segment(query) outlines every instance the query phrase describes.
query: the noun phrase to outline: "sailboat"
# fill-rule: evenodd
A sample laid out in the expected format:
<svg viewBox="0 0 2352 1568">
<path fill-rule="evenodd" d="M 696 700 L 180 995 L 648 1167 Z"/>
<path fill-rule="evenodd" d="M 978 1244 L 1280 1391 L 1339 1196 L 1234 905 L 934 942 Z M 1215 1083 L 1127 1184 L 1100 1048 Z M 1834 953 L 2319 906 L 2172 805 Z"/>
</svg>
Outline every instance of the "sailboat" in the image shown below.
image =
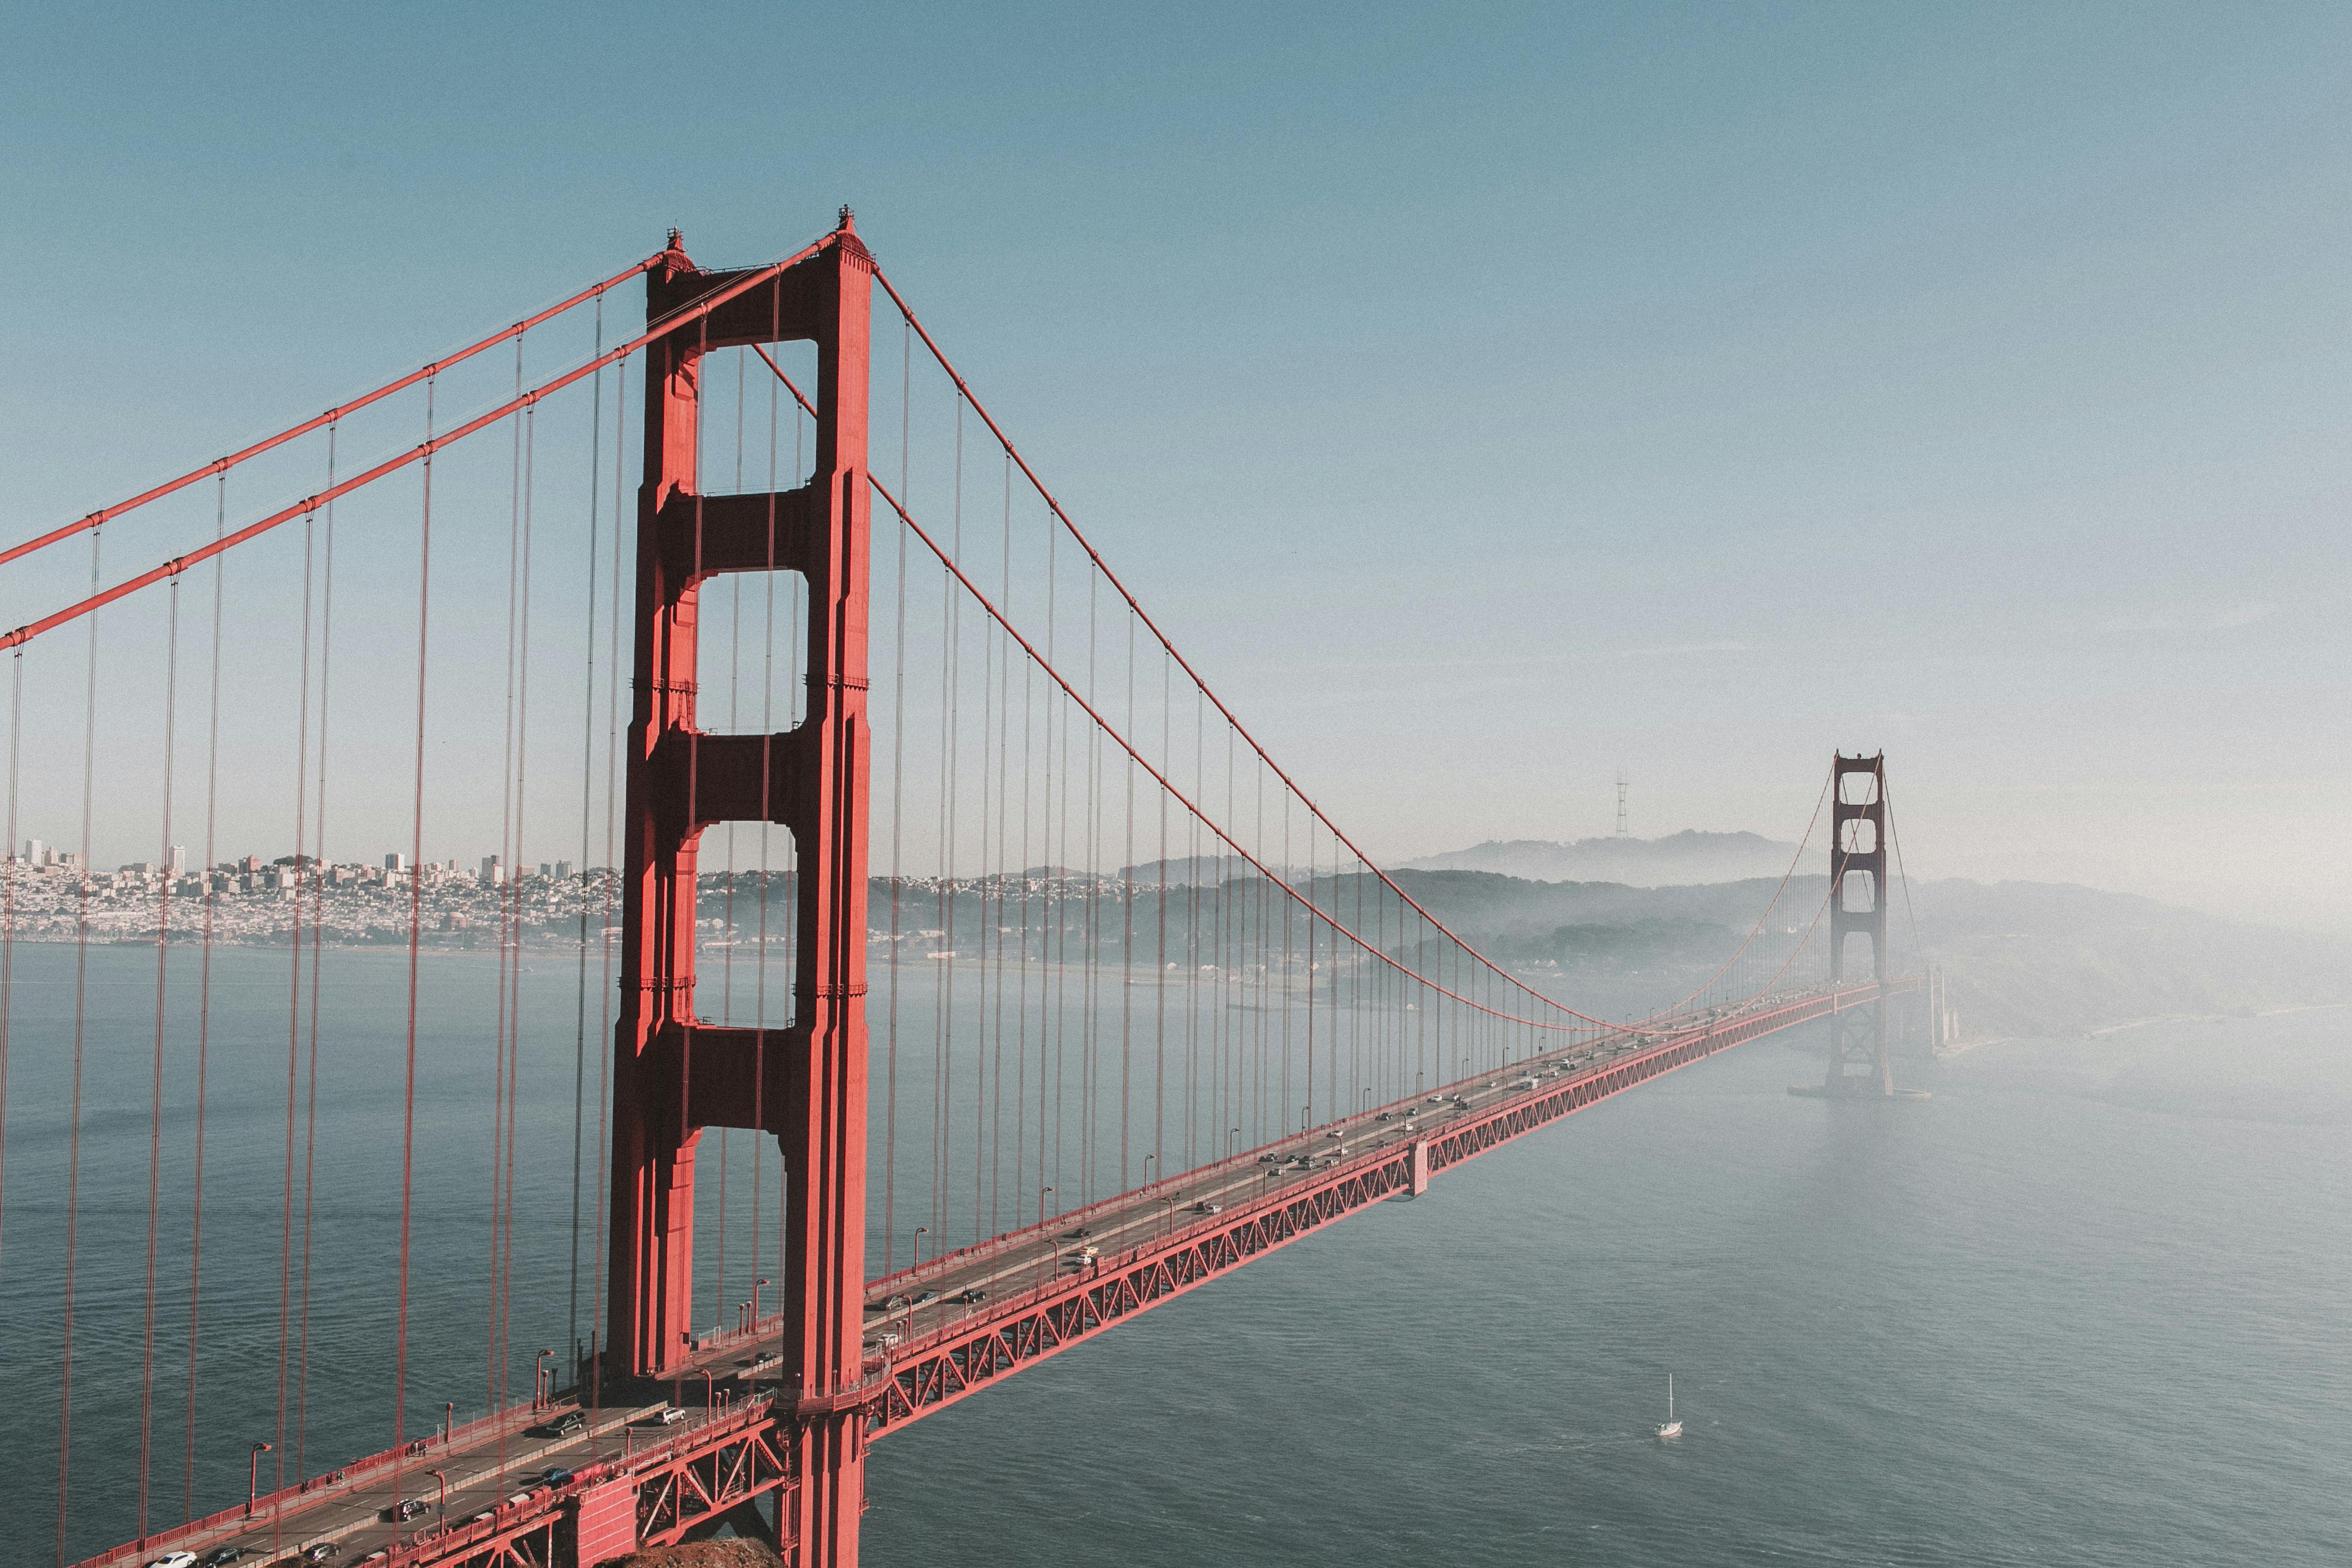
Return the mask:
<svg viewBox="0 0 2352 1568">
<path fill-rule="evenodd" d="M 1679 1437 L 1683 1431 L 1683 1423 L 1674 1415 L 1673 1378 L 1670 1372 L 1668 1379 L 1668 1409 L 1666 1421 L 1655 1426 L 1655 1436 L 1661 1440 Z"/>
</svg>

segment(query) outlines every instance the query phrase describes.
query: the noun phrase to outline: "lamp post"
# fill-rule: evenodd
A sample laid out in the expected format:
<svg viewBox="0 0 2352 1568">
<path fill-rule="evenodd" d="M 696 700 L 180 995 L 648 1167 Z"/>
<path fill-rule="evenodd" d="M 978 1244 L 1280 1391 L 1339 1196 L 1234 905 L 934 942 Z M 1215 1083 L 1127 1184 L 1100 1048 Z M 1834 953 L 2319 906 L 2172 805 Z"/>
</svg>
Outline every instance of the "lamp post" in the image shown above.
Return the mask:
<svg viewBox="0 0 2352 1568">
<path fill-rule="evenodd" d="M 246 1515 L 249 1520 L 255 1512 L 257 1502 L 257 1468 L 259 1457 L 262 1453 L 272 1451 L 274 1445 L 268 1442 L 254 1442 L 251 1447 L 249 1471 L 248 1500 Z"/>
<path fill-rule="evenodd" d="M 437 1510 L 438 1517 L 446 1521 L 446 1509 L 447 1479 L 444 1471 L 437 1469 L 431 1469 L 425 1472 L 436 1479 L 439 1485 Z"/>
<path fill-rule="evenodd" d="M 919 1226 L 916 1229 L 914 1249 L 914 1268 L 919 1269 L 921 1261 L 920 1251 L 923 1237 L 929 1233 L 929 1227 Z"/>
<path fill-rule="evenodd" d="M 715 1387 L 713 1373 L 709 1367 L 699 1369 L 699 1374 L 704 1377 L 706 1384 L 706 1409 L 707 1413 L 715 1407 Z"/>
<path fill-rule="evenodd" d="M 1229 1131 L 1228 1154 L 1226 1158 L 1231 1159 L 1236 1151 L 1237 1141 L 1241 1131 L 1240 1128 L 1236 1126 Z"/>
<path fill-rule="evenodd" d="M 1042 1226 L 1045 1222 L 1045 1199 L 1055 1192 L 1055 1186 L 1047 1185 L 1039 1188 L 1038 1224 Z M 1055 1265 L 1055 1275 L 1058 1278 L 1058 1242 L 1048 1237 L 1051 1253 Z M 1037 1288 L 1042 1289 L 1046 1281 L 1042 1270 Z"/>
<path fill-rule="evenodd" d="M 1142 1185 L 1149 1188 L 1151 1179 L 1151 1169 L 1157 1157 L 1156 1153 L 1149 1153 L 1143 1156 L 1143 1179 Z"/>
<path fill-rule="evenodd" d="M 533 1409 L 540 1409 L 551 1401 L 551 1379 L 548 1378 L 546 1363 L 556 1352 L 543 1348 L 537 1355 L 534 1364 L 534 1390 Z"/>
<path fill-rule="evenodd" d="M 1360 1096 L 1360 1116 L 1368 1111 L 1369 1097 L 1371 1091 L 1370 1086 L 1364 1086 Z"/>
<path fill-rule="evenodd" d="M 454 1402 L 445 1402 L 445 1419 L 444 1442 L 446 1447 L 454 1441 Z"/>
<path fill-rule="evenodd" d="M 759 1313 L 759 1293 L 761 1289 L 772 1283 L 767 1277 L 755 1278 L 751 1297 L 751 1307 L 752 1323 L 755 1328 L 760 1320 Z"/>
</svg>

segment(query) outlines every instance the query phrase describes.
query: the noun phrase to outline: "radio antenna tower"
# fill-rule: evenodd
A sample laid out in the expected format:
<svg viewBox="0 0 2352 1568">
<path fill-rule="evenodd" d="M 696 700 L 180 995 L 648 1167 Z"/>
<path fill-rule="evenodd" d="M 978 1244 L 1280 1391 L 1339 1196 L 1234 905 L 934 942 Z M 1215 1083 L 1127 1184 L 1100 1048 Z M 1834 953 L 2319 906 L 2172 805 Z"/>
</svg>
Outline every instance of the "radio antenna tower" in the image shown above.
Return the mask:
<svg viewBox="0 0 2352 1568">
<path fill-rule="evenodd" d="M 1621 770 L 1616 779 L 1617 800 L 1616 837 L 1622 838 L 1629 837 L 1627 816 L 1627 797 L 1628 781 Z"/>
</svg>

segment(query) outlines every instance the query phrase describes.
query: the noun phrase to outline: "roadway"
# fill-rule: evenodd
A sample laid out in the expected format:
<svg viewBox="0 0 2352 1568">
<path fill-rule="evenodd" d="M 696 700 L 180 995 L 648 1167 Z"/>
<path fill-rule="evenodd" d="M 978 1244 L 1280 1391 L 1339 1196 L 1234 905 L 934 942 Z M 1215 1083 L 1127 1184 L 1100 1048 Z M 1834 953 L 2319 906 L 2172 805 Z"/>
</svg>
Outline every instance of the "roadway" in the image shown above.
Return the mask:
<svg viewBox="0 0 2352 1568">
<path fill-rule="evenodd" d="M 1215 1225 L 1222 1210 L 1259 1199 L 1282 1184 L 1381 1149 L 1438 1134 L 1453 1122 L 1483 1116 L 1557 1079 L 1601 1072 L 1617 1061 L 1654 1048 L 1668 1036 L 1717 1026 L 1785 1001 L 1778 996 L 1695 1012 L 1658 1026 L 1586 1039 L 1411 1098 L 1293 1134 L 1235 1156 L 1069 1212 L 869 1283 L 864 1344 L 868 1355 L 902 1359 L 965 1328 L 1000 1297 L 1082 1277 L 1104 1261 Z M 746 1387 L 772 1380 L 782 1335 L 772 1332 L 730 1337 L 689 1355 L 684 1378 L 733 1378 Z"/>
<path fill-rule="evenodd" d="M 538 1479 L 551 1468 L 579 1468 L 595 1461 L 621 1458 L 679 1430 L 659 1423 L 659 1404 L 580 1413 L 588 1428 L 571 1436 L 542 1436 L 519 1426 L 468 1440 L 462 1430 L 455 1446 L 440 1447 L 437 1431 L 426 1453 L 405 1459 L 396 1475 L 384 1469 L 344 1484 L 326 1482 L 272 1514 L 266 1498 L 261 1515 L 153 1542 L 143 1557 L 110 1553 L 95 1561 L 152 1562 L 166 1550 L 194 1552 L 201 1563 L 225 1549 L 240 1550 L 243 1568 L 307 1562 L 306 1552 L 323 1544 L 334 1549 L 329 1560 L 341 1567 L 387 1551 L 395 1532 L 389 1510 L 401 1494 L 423 1503 L 425 1511 L 397 1528 L 404 1542 L 446 1522 L 461 1524 L 485 1515 L 494 1518 L 509 1500 L 538 1506 L 549 1489 Z M 565 1400 L 529 1419 L 545 1420 L 573 1407 Z M 447 1479 L 446 1495 L 434 1469 Z"/>
<path fill-rule="evenodd" d="M 1127 1254 L 1219 1225 L 1222 1211 L 1255 1202 L 1287 1184 L 1488 1115 L 1559 1080 L 1581 1079 L 1659 1047 L 1667 1037 L 1711 1029 L 1790 1000 L 1787 994 L 1706 1010 L 1572 1044 L 1285 1138 L 1226 1160 L 1076 1209 L 868 1284 L 864 1342 L 868 1358 L 907 1359 L 985 1319 L 991 1303 L 1062 1279 L 1075 1280 Z M 396 1532 L 389 1512 L 401 1494 L 425 1504 L 425 1512 L 396 1529 L 403 1542 L 444 1525 L 548 1514 L 547 1471 L 643 1455 L 776 1384 L 781 1371 L 781 1319 L 769 1319 L 748 1332 L 722 1335 L 696 1349 L 676 1374 L 669 1393 L 685 1415 L 676 1426 L 659 1419 L 669 1400 L 580 1411 L 586 1429 L 572 1436 L 536 1435 L 516 1425 L 470 1436 L 404 1460 L 397 1476 L 371 1460 L 352 1481 L 325 1483 L 251 1521 L 236 1520 L 151 1543 L 142 1557 L 117 1549 L 89 1563 L 144 1563 L 169 1549 L 194 1551 L 201 1563 L 224 1548 L 244 1548 L 247 1568 L 297 1563 L 315 1545 L 332 1544 L 336 1564 L 367 1562 L 386 1552 Z M 567 1395 L 544 1415 L 579 1408 Z M 445 1500 L 436 1469 L 448 1479 Z"/>
</svg>

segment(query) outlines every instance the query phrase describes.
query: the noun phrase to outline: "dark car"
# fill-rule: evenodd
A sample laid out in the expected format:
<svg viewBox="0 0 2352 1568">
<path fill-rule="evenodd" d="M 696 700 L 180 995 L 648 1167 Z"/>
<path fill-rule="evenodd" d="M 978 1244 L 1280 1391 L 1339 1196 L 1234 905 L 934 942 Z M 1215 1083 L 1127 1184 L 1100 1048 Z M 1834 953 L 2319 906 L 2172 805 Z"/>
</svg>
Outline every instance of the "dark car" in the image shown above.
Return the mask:
<svg viewBox="0 0 2352 1568">
<path fill-rule="evenodd" d="M 341 1548 L 338 1542 L 330 1541 L 317 1542 L 303 1549 L 298 1554 L 300 1561 L 313 1563 L 323 1563 L 340 1554 Z"/>
<path fill-rule="evenodd" d="M 1081 1226 L 1064 1235 L 1062 1239 L 1068 1240 L 1083 1240 L 1091 1235 L 1090 1227 Z"/>
<path fill-rule="evenodd" d="M 978 1288 L 970 1288 L 957 1294 L 952 1300 L 958 1303 L 967 1305 L 975 1305 L 986 1300 L 988 1293 L 986 1289 Z"/>
<path fill-rule="evenodd" d="M 427 1511 L 429 1505 L 420 1499 L 410 1498 L 401 1500 L 381 1510 L 380 1517 L 392 1521 L 403 1522 L 412 1520 Z"/>
<path fill-rule="evenodd" d="M 200 1568 L 226 1568 L 249 1555 L 262 1555 L 260 1549 L 247 1546 L 231 1546 L 220 1547 L 202 1559 Z"/>
<path fill-rule="evenodd" d="M 936 1290 L 924 1289 L 915 1293 L 911 1299 L 911 1305 L 920 1305 L 931 1302 L 938 1299 Z"/>
<path fill-rule="evenodd" d="M 578 1411 L 565 1411 L 530 1429 L 533 1435 L 543 1436 L 571 1436 L 585 1431 L 588 1426 L 585 1419 Z"/>
</svg>

